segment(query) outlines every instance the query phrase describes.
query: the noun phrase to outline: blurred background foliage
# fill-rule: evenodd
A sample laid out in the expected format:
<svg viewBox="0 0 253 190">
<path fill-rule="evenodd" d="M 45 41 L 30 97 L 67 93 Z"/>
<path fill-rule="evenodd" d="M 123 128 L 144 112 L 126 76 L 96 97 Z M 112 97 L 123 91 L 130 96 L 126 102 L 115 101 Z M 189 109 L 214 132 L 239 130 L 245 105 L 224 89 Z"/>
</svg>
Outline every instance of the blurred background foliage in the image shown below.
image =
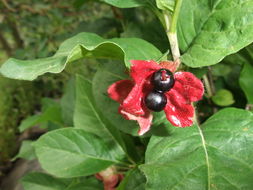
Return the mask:
<svg viewBox="0 0 253 190">
<path fill-rule="evenodd" d="M 11 1 L 4 0 L 0 2 L 0 62 L 3 63 L 9 56 L 21 59 L 30 59 L 49 56 L 55 52 L 61 42 L 70 37 L 83 30 L 84 26 L 88 25 L 98 19 L 104 19 L 105 14 L 111 17 L 107 13 L 111 7 L 98 5 L 92 6 L 81 6 L 80 2 L 58 1 L 50 1 L 46 0 L 42 1 L 29 0 Z M 19 144 L 19 139 L 20 135 L 18 131 L 18 127 L 22 119 L 41 111 L 41 105 L 42 97 L 48 97 L 58 99 L 61 97 L 66 83 L 73 73 L 79 72 L 89 77 L 93 71 L 93 67 L 94 61 L 88 61 L 91 63 L 84 67 L 82 61 L 72 65 L 59 75 L 54 75 L 48 74 L 32 82 L 12 80 L 0 77 L 0 168 L 5 167 L 17 151 Z M 91 30 L 88 26 L 87 30 Z"/>
<path fill-rule="evenodd" d="M 64 40 L 80 32 L 94 32 L 106 38 L 121 37 L 139 37 L 147 40 L 159 47 L 162 51 L 166 51 L 167 44 L 167 40 L 162 28 L 159 23 L 154 29 L 155 22 L 160 23 L 151 12 L 144 9 L 128 9 L 120 10 L 97 1 L 89 1 L 83 0 L 69 1 L 65 0 L 59 1 L 42 0 L 44 1 L 28 0 L 13 1 L 3 0 L 0 3 L 0 63 L 2 63 L 9 57 L 14 57 L 20 59 L 31 59 L 45 57 L 52 55 Z M 48 97 L 58 99 L 61 97 L 66 83 L 74 73 L 80 73 L 84 75 L 88 78 L 91 78 L 95 70 L 97 63 L 93 60 L 85 60 L 86 65 L 81 61 L 69 65 L 65 71 L 58 75 L 47 74 L 32 82 L 19 81 L 7 79 L 0 77 L 0 165 L 5 165 L 17 151 L 19 134 L 18 127 L 23 119 L 41 111 L 41 102 L 43 97 Z"/>
<path fill-rule="evenodd" d="M 152 43 L 163 52 L 166 52 L 169 44 L 161 25 L 152 12 L 144 8 L 120 9 L 110 6 L 96 0 L 77 0 L 73 1 L 61 0 L 52 1 L 48 0 L 22 0 L 16 1 L 0 0 L 0 63 L 2 63 L 9 57 L 14 57 L 20 59 L 31 59 L 49 56 L 53 54 L 64 40 L 80 32 L 94 32 L 106 38 L 121 37 L 139 37 Z M 55 100 L 61 105 L 61 109 L 72 109 L 59 100 L 63 96 L 63 100 L 69 101 L 71 97 L 68 90 L 64 93 L 66 89 L 71 89 L 71 82 L 67 83 L 72 77 L 74 73 L 79 73 L 91 79 L 99 62 L 95 60 L 89 60 L 85 59 L 68 65 L 66 69 L 59 75 L 46 74 L 32 82 L 11 80 L 0 77 L 0 174 L 8 164 L 13 156 L 17 153 L 22 139 L 21 137 L 24 132 L 21 133 L 18 128 L 22 120 L 32 115 L 37 114 L 46 118 L 48 117 L 40 113 L 46 110 L 45 106 L 49 103 L 42 98 L 47 97 Z M 201 120 L 203 121 L 218 110 L 231 105 L 237 107 L 250 109 L 253 102 L 253 93 L 250 84 L 253 83 L 251 76 L 253 72 L 253 46 L 250 45 L 239 52 L 227 57 L 219 64 L 209 67 L 195 69 L 183 68 L 196 74 L 199 78 L 203 78 L 206 88 L 206 94 L 204 100 L 199 103 L 198 110 Z M 29 122 L 21 125 L 25 128 L 32 124 L 40 124 L 40 122 L 35 122 L 33 117 Z M 71 121 L 65 121 L 62 125 L 71 125 Z M 69 110 L 61 110 L 63 115 Z"/>
</svg>

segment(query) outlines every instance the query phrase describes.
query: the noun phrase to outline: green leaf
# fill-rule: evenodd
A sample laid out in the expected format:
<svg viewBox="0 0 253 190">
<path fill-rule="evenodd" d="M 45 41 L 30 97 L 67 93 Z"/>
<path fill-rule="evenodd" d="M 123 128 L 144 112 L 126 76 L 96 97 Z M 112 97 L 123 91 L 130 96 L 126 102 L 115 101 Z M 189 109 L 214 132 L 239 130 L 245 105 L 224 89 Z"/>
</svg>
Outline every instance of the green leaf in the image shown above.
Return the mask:
<svg viewBox="0 0 253 190">
<path fill-rule="evenodd" d="M 40 122 L 41 115 L 32 115 L 34 116 L 30 116 L 26 118 L 23 120 L 22 121 L 19 127 L 19 131 L 22 132 L 27 129 L 36 125 L 37 124 L 41 123 Z"/>
<path fill-rule="evenodd" d="M 68 184 L 68 181 L 69 180 L 56 178 L 47 174 L 34 172 L 35 173 L 30 173 L 26 175 L 26 176 L 22 178 L 22 184 L 25 190 L 65 190 Z"/>
<path fill-rule="evenodd" d="M 158 8 L 163 10 L 167 10 L 172 12 L 174 9 L 175 4 L 175 0 L 156 0 L 156 3 Z"/>
<path fill-rule="evenodd" d="M 80 128 L 87 132 L 91 133 L 100 137 L 109 145 L 111 149 L 110 151 L 114 151 L 115 153 L 120 155 L 121 160 L 127 152 L 125 150 L 125 146 L 121 136 L 119 132 L 103 115 L 97 107 L 96 102 L 95 104 L 94 96 L 92 92 L 92 87 L 91 83 L 79 75 L 77 75 L 76 80 L 76 101 L 74 117 L 74 128 Z"/>
<path fill-rule="evenodd" d="M 220 89 L 222 90 L 217 91 L 215 95 L 212 98 L 212 100 L 216 105 L 221 106 L 227 106 L 231 105 L 235 102 L 233 96 L 233 95 L 230 91 L 225 89 Z"/>
<path fill-rule="evenodd" d="M 96 136 L 81 129 L 69 128 L 60 129 L 49 132 L 44 135 L 34 144 L 35 148 L 36 154 L 43 169 L 56 176 L 61 177 L 71 177 L 86 176 L 94 174 L 104 169 L 113 164 L 122 163 L 119 159 L 122 159 L 121 155 L 111 151 L 112 147 L 108 147 L 103 139 Z"/>
<path fill-rule="evenodd" d="M 146 152 L 145 163 L 139 167 L 144 173 L 147 179 L 146 189 L 157 189 L 161 190 L 174 189 L 187 190 L 191 189 L 198 190 L 211 189 L 234 190 L 244 189 L 248 190 L 252 189 L 253 183 L 252 179 L 253 175 L 253 161 L 252 157 L 253 151 L 253 114 L 244 110 L 232 108 L 227 108 L 218 112 L 210 118 L 200 127 L 195 125 L 187 128 L 171 128 L 171 136 L 163 137 L 153 136 L 150 141 Z"/>
<path fill-rule="evenodd" d="M 28 117 L 22 121 L 19 127 L 20 132 L 22 132 L 27 129 L 36 125 L 40 125 L 47 126 L 48 122 L 51 122 L 57 125 L 58 127 L 58 128 L 63 126 L 62 122 L 61 109 L 60 105 L 56 102 L 52 100 L 47 98 L 42 100 L 43 107 L 42 108 L 42 113 Z"/>
<path fill-rule="evenodd" d="M 248 102 L 248 103 L 253 104 L 253 87 L 252 89 L 253 79 L 252 75 L 253 71 L 253 66 L 247 63 L 245 63 L 241 72 L 239 80 L 239 83 L 247 98 Z"/>
<path fill-rule="evenodd" d="M 214 65 L 212 68 L 212 74 L 215 76 L 222 76 L 220 77 L 228 75 L 232 70 L 232 69 L 231 65 L 227 64 L 225 64 L 219 63 L 221 64 Z"/>
<path fill-rule="evenodd" d="M 70 81 L 68 81 L 63 97 L 62 97 L 60 102 L 61 106 L 62 114 L 62 118 L 64 122 L 67 126 L 73 126 L 74 124 L 73 120 L 75 107 L 75 99 L 76 95 L 75 84 L 75 79 L 73 78 L 71 78 Z"/>
<path fill-rule="evenodd" d="M 22 142 L 22 143 L 18 153 L 14 158 L 14 159 L 18 158 L 22 158 L 28 160 L 32 160 L 36 158 L 35 151 L 34 152 L 34 147 L 32 145 L 33 141 L 25 140 L 23 141 Z"/>
<path fill-rule="evenodd" d="M 95 179 L 95 177 L 89 178 L 74 178 L 70 179 L 66 178 L 57 178 L 47 174 L 43 173 L 34 172 L 26 175 L 22 178 L 22 184 L 25 190 L 85 190 L 99 190 L 103 188 L 102 183 Z"/>
<path fill-rule="evenodd" d="M 43 112 L 52 107 L 56 107 L 60 108 L 60 107 L 59 103 L 55 100 L 51 98 L 43 98 L 41 102 L 42 102 L 42 112 Z"/>
<path fill-rule="evenodd" d="M 196 77 L 200 79 L 208 72 L 208 68 L 206 67 L 202 67 L 204 68 L 189 68 L 189 72 L 193 73 Z"/>
<path fill-rule="evenodd" d="M 161 54 L 159 50 L 151 44 L 143 40 L 135 38 L 115 38 L 108 40 L 101 37 L 95 34 L 89 33 L 81 33 L 61 43 L 62 44 L 54 56 L 46 58 L 25 61 L 12 58 L 8 59 L 0 68 L 0 73 L 6 77 L 16 79 L 29 80 L 33 80 L 39 76 L 43 74 L 48 72 L 53 73 L 59 73 L 65 68 L 66 64 L 85 57 L 90 58 L 113 59 L 117 59 L 124 60 L 126 66 L 130 68 L 130 60 L 137 59 L 142 59 L 146 60 L 159 58 Z"/>
<path fill-rule="evenodd" d="M 146 179 L 145 177 L 139 169 L 133 169 L 129 171 L 128 171 L 125 176 L 123 181 L 121 182 L 119 188 L 118 186 L 117 190 L 145 190 Z"/>
<path fill-rule="evenodd" d="M 252 13 L 253 5 L 253 1 L 237 0 L 221 0 L 217 1 L 209 0 L 186 0 L 188 1 L 183 1 L 178 24 L 178 36 L 181 49 L 184 53 L 181 60 L 187 65 L 191 67 L 198 67 L 216 64 L 222 60 L 227 55 L 237 52 L 242 48 L 253 42 L 253 17 Z"/>
<path fill-rule="evenodd" d="M 72 185 L 65 190 L 102 190 L 103 188 L 103 186 L 101 182 L 97 182 L 99 181 L 94 178 L 96 177 L 94 177 L 89 179 L 83 180 L 80 182 L 74 185 Z"/>
<path fill-rule="evenodd" d="M 118 112 L 119 103 L 109 98 L 107 94 L 107 90 L 110 85 L 119 80 L 127 79 L 130 77 L 129 76 L 125 74 L 125 70 L 123 65 L 119 63 L 115 62 L 109 62 L 111 63 L 106 63 L 101 65 L 94 77 L 93 80 L 93 94 L 99 109 L 102 110 L 103 115 L 108 118 L 113 125 L 118 129 L 119 129 L 124 132 L 127 133 L 137 136 L 138 134 L 139 127 L 135 121 L 130 121 L 123 118 Z"/>
</svg>

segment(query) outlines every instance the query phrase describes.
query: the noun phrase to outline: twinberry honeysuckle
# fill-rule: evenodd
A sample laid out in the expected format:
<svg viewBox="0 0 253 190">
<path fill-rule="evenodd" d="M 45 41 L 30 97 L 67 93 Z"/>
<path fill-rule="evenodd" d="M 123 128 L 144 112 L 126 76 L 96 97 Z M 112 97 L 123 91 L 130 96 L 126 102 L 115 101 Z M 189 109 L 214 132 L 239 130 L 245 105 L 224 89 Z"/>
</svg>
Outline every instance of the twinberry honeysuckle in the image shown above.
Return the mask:
<svg viewBox="0 0 253 190">
<path fill-rule="evenodd" d="M 148 131 L 152 123 L 153 116 L 152 115 L 152 111 L 147 108 L 144 100 L 147 94 L 151 92 L 154 88 L 151 80 L 153 73 L 163 68 L 169 69 L 172 72 L 174 72 L 174 78 L 175 82 L 173 87 L 168 91 L 164 93 L 167 99 L 166 105 L 163 109 L 166 115 L 167 120 L 173 125 L 179 127 L 185 127 L 193 125 L 194 109 L 192 103 L 201 99 L 204 92 L 204 88 L 202 82 L 190 72 L 175 72 L 175 65 L 173 65 L 173 62 L 167 62 L 167 64 L 159 64 L 152 60 L 148 61 L 144 60 L 132 60 L 131 62 L 130 75 L 133 80 L 121 80 L 114 83 L 108 88 L 109 97 L 116 101 L 120 103 L 118 111 L 123 117 L 129 120 L 136 120 L 140 127 L 138 134 L 142 135 Z"/>
</svg>

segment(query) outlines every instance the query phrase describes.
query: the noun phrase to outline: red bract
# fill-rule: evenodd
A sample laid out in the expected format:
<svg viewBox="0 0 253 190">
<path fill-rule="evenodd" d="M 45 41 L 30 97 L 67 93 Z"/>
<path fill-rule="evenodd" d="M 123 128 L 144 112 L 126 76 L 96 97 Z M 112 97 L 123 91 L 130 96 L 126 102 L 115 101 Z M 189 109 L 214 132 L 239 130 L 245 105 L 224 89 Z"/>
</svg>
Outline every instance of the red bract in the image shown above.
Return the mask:
<svg viewBox="0 0 253 190">
<path fill-rule="evenodd" d="M 133 80 L 121 80 L 114 83 L 108 88 L 108 93 L 111 98 L 116 101 L 120 103 L 119 109 L 119 113 L 123 115 L 126 119 L 131 120 L 136 120 L 140 127 L 138 134 L 142 135 L 147 132 L 150 128 L 152 121 L 152 114 L 150 110 L 145 106 L 144 101 L 145 96 L 151 91 L 153 90 L 153 86 L 151 82 L 151 78 L 154 72 L 160 69 L 165 67 L 173 72 L 175 71 L 173 62 L 166 62 L 171 64 L 169 65 L 164 62 L 160 65 L 153 61 L 135 60 L 131 61 L 130 75 Z M 203 95 L 204 90 L 202 82 L 191 73 L 187 72 L 174 72 L 175 83 L 172 89 L 165 93 L 167 99 L 167 103 L 164 109 L 167 118 L 174 126 L 183 127 L 191 126 L 193 124 L 194 108 L 191 103 L 201 99 Z"/>
<path fill-rule="evenodd" d="M 95 175 L 96 178 L 102 181 L 103 181 L 104 186 L 104 190 L 116 190 L 118 184 L 122 181 L 124 177 L 123 174 L 119 174 L 114 166 L 112 166 L 96 174 Z"/>
</svg>

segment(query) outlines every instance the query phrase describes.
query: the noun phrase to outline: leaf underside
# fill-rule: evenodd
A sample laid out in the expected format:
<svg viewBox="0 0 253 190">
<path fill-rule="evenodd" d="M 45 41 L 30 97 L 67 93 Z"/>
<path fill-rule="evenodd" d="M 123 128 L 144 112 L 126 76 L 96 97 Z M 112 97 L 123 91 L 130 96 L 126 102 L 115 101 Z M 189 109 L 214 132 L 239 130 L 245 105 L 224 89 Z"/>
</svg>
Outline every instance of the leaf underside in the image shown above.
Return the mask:
<svg viewBox="0 0 253 190">
<path fill-rule="evenodd" d="M 126 67 L 130 67 L 130 60 L 135 59 L 144 59 L 142 60 L 156 59 L 161 56 L 161 52 L 155 47 L 151 44 L 143 40 L 135 38 L 115 38 L 108 40 L 101 37 L 95 34 L 89 33 L 79 33 L 79 34 L 69 39 L 62 43 L 55 55 L 51 57 L 32 60 L 20 60 L 12 58 L 8 59 L 0 68 L 0 73 L 6 77 L 15 79 L 28 80 L 33 80 L 39 76 L 43 74 L 48 72 L 53 73 L 59 73 L 65 68 L 66 64 L 77 60 L 83 58 L 113 59 L 124 60 Z"/>
</svg>

